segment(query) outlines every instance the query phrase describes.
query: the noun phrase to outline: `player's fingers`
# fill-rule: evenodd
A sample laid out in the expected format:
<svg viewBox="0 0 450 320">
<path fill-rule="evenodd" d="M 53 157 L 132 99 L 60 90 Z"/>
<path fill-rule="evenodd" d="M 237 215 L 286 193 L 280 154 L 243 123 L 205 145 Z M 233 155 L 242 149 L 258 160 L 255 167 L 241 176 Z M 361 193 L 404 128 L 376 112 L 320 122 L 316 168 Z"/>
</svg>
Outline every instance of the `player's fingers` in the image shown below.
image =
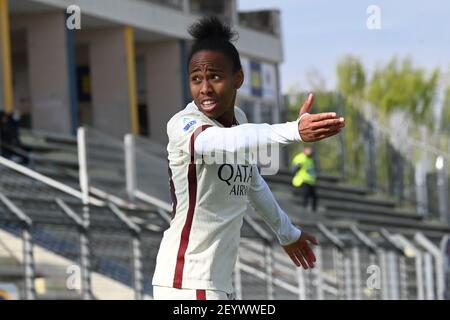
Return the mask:
<svg viewBox="0 0 450 320">
<path fill-rule="evenodd" d="M 307 263 L 310 268 L 314 268 L 314 264 L 315 258 L 313 254 L 312 256 L 309 252 L 309 248 L 307 247 L 303 247 L 305 248 L 300 249 L 298 253 L 299 254 L 301 254 Z"/>
<path fill-rule="evenodd" d="M 317 122 L 329 119 L 335 119 L 336 117 L 336 113 L 334 112 L 324 112 L 326 113 L 313 114 L 311 115 L 310 120 L 313 122 Z"/>
<path fill-rule="evenodd" d="M 330 133 L 322 134 L 318 136 L 316 141 L 319 141 L 329 137 L 333 136 L 337 134 L 341 131 L 340 129 L 333 131 L 328 132 Z"/>
<path fill-rule="evenodd" d="M 302 258 L 305 262 L 307 266 L 307 267 L 312 268 L 313 268 L 313 265 L 306 253 L 307 252 L 303 252 L 303 250 L 299 250 L 297 253 L 298 256 Z"/>
<path fill-rule="evenodd" d="M 299 251 L 307 261 L 315 262 L 315 258 L 314 254 L 313 254 L 311 249 L 307 246 L 304 247 L 299 250 Z"/>
<path fill-rule="evenodd" d="M 298 267 L 300 267 L 300 263 L 296 257 L 295 254 L 294 254 L 290 252 L 288 252 L 288 254 L 291 259 L 295 264 Z"/>
<path fill-rule="evenodd" d="M 312 131 L 312 133 L 315 137 L 323 135 L 330 136 L 335 134 L 339 132 L 343 128 L 339 127 L 331 127 L 327 128 L 323 128 L 315 129 Z"/>
<path fill-rule="evenodd" d="M 306 270 L 308 269 L 308 265 L 303 257 L 303 256 L 300 252 L 300 255 L 298 252 L 296 256 L 297 258 L 300 262 L 304 269 Z"/>
<path fill-rule="evenodd" d="M 314 262 L 309 256 L 305 256 L 305 260 L 306 260 L 309 267 L 310 269 L 311 267 L 311 269 L 315 267 Z"/>
<path fill-rule="evenodd" d="M 314 130 L 314 134 L 318 135 L 325 134 L 333 133 L 341 128 L 337 127 L 325 127 L 327 128 L 322 128 L 316 129 Z"/>
<path fill-rule="evenodd" d="M 308 257 L 310 261 L 315 262 L 316 260 L 315 254 L 314 253 L 312 249 L 309 246 L 305 248 L 305 255 Z"/>
<path fill-rule="evenodd" d="M 310 242 L 311 242 L 316 245 L 320 245 L 319 244 L 317 240 L 313 235 L 307 234 L 307 235 L 306 239 Z"/>
<path fill-rule="evenodd" d="M 302 114 L 306 113 L 309 113 L 311 109 L 312 105 L 314 101 L 314 95 L 311 93 L 310 93 L 307 100 L 305 102 L 301 108 L 299 114 L 299 118 Z"/>
<path fill-rule="evenodd" d="M 313 128 L 318 128 L 337 127 L 341 127 L 345 122 L 344 123 L 344 118 L 340 117 L 342 118 L 334 119 L 327 119 L 319 121 L 314 121 L 312 125 Z"/>
</svg>

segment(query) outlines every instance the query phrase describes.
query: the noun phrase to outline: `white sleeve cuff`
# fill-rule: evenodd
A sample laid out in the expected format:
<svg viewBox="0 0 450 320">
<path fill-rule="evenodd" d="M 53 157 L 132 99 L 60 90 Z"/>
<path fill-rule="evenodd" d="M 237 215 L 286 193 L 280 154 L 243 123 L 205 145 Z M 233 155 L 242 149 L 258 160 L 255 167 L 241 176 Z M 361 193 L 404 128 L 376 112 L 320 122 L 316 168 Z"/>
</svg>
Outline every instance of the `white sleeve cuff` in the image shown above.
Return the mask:
<svg viewBox="0 0 450 320">
<path fill-rule="evenodd" d="M 300 135 L 299 129 L 299 125 L 301 117 L 295 121 L 292 122 L 295 123 L 295 133 L 296 131 L 295 136 L 297 141 L 302 142 L 303 142 L 303 141 Z"/>
<path fill-rule="evenodd" d="M 305 113 L 301 115 L 297 121 L 297 132 L 299 140 L 299 141 L 303 142 L 303 141 L 300 134 L 299 127 L 300 121 L 304 116 L 309 115 L 309 113 Z"/>
<path fill-rule="evenodd" d="M 290 232 L 288 235 L 281 237 L 278 239 L 281 245 L 283 246 L 291 244 L 295 242 L 300 238 L 302 231 L 296 227 L 292 225 L 292 227 Z"/>
</svg>

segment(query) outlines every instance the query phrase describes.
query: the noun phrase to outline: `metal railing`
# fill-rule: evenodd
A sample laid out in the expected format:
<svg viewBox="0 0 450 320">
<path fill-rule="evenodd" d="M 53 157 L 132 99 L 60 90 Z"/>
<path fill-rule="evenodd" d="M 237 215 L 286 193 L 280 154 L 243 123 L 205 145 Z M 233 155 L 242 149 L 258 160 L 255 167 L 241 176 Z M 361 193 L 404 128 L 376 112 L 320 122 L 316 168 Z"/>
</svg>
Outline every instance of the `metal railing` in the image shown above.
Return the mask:
<svg viewBox="0 0 450 320">
<path fill-rule="evenodd" d="M 41 235 L 38 244 L 56 251 L 62 246 L 72 246 L 74 239 L 67 242 L 64 233 L 68 233 L 68 229 L 75 226 L 79 234 L 79 256 L 82 280 L 82 299 L 92 299 L 90 272 L 93 261 L 105 265 L 112 264 L 101 257 L 94 257 L 90 249 L 92 236 L 91 231 L 98 213 L 92 207 L 107 207 L 110 215 L 115 215 L 118 220 L 122 222 L 122 230 L 131 234 L 131 247 L 132 265 L 131 270 L 134 283 L 135 298 L 140 299 L 144 296 L 142 270 L 143 266 L 140 236 L 142 232 L 113 202 L 121 204 L 119 199 L 99 189 L 94 190 L 89 187 L 86 160 L 86 153 L 83 144 L 85 133 L 81 128 L 79 134 L 79 163 L 82 192 L 7 159 L 0 157 L 0 163 L 3 167 L 0 179 L 0 185 L 14 181 L 22 181 L 14 177 L 7 179 L 6 171 L 13 172 L 17 175 L 26 177 L 27 181 L 23 183 L 24 195 L 28 186 L 37 184 L 41 187 L 56 191 L 51 191 L 50 199 L 55 194 L 65 194 L 67 198 L 76 199 L 74 204 L 78 203 L 78 214 L 60 198 L 54 198 L 61 212 L 65 213 L 70 221 L 69 225 L 59 217 L 54 217 L 52 228 L 45 224 L 40 223 L 40 228 L 35 228 L 31 219 L 17 206 L 5 196 L 1 198 L 8 210 L 16 214 L 21 219 L 20 227 L 22 231 L 25 255 L 23 260 L 26 267 L 25 278 L 25 292 L 23 297 L 27 299 L 35 298 L 33 286 L 35 279 L 33 271 L 35 264 L 33 260 L 33 233 Z M 95 193 L 105 199 L 104 202 L 89 195 L 89 191 Z M 35 200 L 30 197 L 23 201 L 32 205 Z M 55 227 L 67 231 L 56 234 Z M 89 216 L 93 209 L 95 217 Z M 14 190 L 8 189 L 11 194 Z M 113 240 L 115 236 L 111 234 Z M 105 226 L 104 230 L 109 229 Z"/>
<path fill-rule="evenodd" d="M 237 299 L 281 299 L 322 300 L 331 299 L 360 300 L 426 300 L 445 299 L 446 286 L 445 278 L 449 268 L 445 264 L 446 252 L 419 232 L 411 239 L 397 233 L 393 235 L 385 230 L 377 231 L 388 236 L 383 245 L 377 244 L 354 225 L 346 233 L 342 230 L 335 236 L 336 232 L 332 232 L 325 226 L 318 224 L 314 230 L 323 237 L 320 246 L 314 248 L 317 261 L 315 269 L 306 271 L 300 268 L 295 268 L 290 260 L 279 251 L 279 243 L 257 241 L 244 238 L 240 250 L 239 258 L 234 271 L 234 283 Z M 358 239 L 359 243 L 349 246 L 337 238 L 348 237 L 351 233 Z M 272 259 L 264 259 L 264 252 L 278 252 L 272 255 Z"/>
<path fill-rule="evenodd" d="M 377 193 L 391 198 L 399 204 L 413 209 L 425 216 L 442 222 L 448 225 L 450 221 L 448 214 L 450 210 L 450 191 L 449 187 L 450 177 L 450 146 L 442 146 L 435 135 L 426 133 L 426 129 L 413 131 L 417 136 L 412 136 L 404 130 L 397 129 L 404 126 L 403 118 L 397 119 L 397 128 L 383 124 L 374 116 L 364 116 L 362 112 L 345 115 L 343 101 L 337 94 L 336 107 L 337 112 L 346 116 L 346 121 L 353 126 L 345 129 L 338 136 L 326 139 L 315 145 L 315 162 L 319 173 L 340 177 L 344 181 L 364 186 L 372 193 Z M 361 109 L 374 110 L 369 106 L 361 106 Z"/>
</svg>

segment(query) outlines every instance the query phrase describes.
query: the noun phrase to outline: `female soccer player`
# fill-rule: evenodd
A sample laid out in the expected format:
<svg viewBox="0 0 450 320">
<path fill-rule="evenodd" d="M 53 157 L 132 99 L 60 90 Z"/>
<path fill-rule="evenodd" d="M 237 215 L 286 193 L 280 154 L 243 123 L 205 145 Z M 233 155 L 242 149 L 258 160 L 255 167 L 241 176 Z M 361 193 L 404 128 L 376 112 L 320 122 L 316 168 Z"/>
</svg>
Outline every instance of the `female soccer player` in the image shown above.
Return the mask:
<svg viewBox="0 0 450 320">
<path fill-rule="evenodd" d="M 308 142 L 317 141 L 336 134 L 344 127 L 344 119 L 336 117 L 336 113 L 309 114 L 314 99 L 311 94 L 300 111 L 298 120 L 281 124 L 248 124 L 244 112 L 235 106 L 236 93 L 243 83 L 244 77 L 238 52 L 230 41 L 234 35 L 230 28 L 215 17 L 207 17 L 192 25 L 188 31 L 195 39 L 188 58 L 188 72 L 190 89 L 193 99 L 184 109 L 173 116 L 167 124 L 169 172 L 169 182 L 173 205 L 172 220 L 170 226 L 164 233 L 158 254 L 153 283 L 154 299 L 230 299 L 233 293 L 232 274 L 236 262 L 242 222 L 249 202 L 274 232 L 283 248 L 295 264 L 306 269 L 314 267 L 315 257 L 309 243 L 318 244 L 313 236 L 295 227 L 276 201 L 254 162 L 243 156 L 248 149 L 255 150 L 278 144 L 285 145 L 303 141 Z M 231 161 L 229 155 L 241 156 L 241 160 Z M 220 153 L 226 156 L 226 161 L 218 161 Z"/>
</svg>

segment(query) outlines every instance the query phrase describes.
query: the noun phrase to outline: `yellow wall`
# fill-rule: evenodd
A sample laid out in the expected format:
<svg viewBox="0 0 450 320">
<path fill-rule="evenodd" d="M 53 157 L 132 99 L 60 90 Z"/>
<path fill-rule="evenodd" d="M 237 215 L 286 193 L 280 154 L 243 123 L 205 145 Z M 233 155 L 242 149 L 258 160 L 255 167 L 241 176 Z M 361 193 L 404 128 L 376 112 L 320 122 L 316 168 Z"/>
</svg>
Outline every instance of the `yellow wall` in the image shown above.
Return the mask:
<svg viewBox="0 0 450 320">
<path fill-rule="evenodd" d="M 13 103 L 14 99 L 13 94 L 12 78 L 11 55 L 10 41 L 9 24 L 9 19 L 8 0 L 0 0 L 0 32 L 1 62 L 2 68 L 3 88 L 0 88 L 3 92 L 3 97 L 4 99 L 3 103 L 5 111 L 12 112 L 14 108 Z"/>
<path fill-rule="evenodd" d="M 138 134 L 139 132 L 138 112 L 137 97 L 136 72 L 135 60 L 134 39 L 134 31 L 132 27 L 128 26 L 124 28 L 126 45 L 127 69 L 128 80 L 129 98 L 129 102 L 131 125 L 131 129 L 133 134 Z"/>
</svg>

